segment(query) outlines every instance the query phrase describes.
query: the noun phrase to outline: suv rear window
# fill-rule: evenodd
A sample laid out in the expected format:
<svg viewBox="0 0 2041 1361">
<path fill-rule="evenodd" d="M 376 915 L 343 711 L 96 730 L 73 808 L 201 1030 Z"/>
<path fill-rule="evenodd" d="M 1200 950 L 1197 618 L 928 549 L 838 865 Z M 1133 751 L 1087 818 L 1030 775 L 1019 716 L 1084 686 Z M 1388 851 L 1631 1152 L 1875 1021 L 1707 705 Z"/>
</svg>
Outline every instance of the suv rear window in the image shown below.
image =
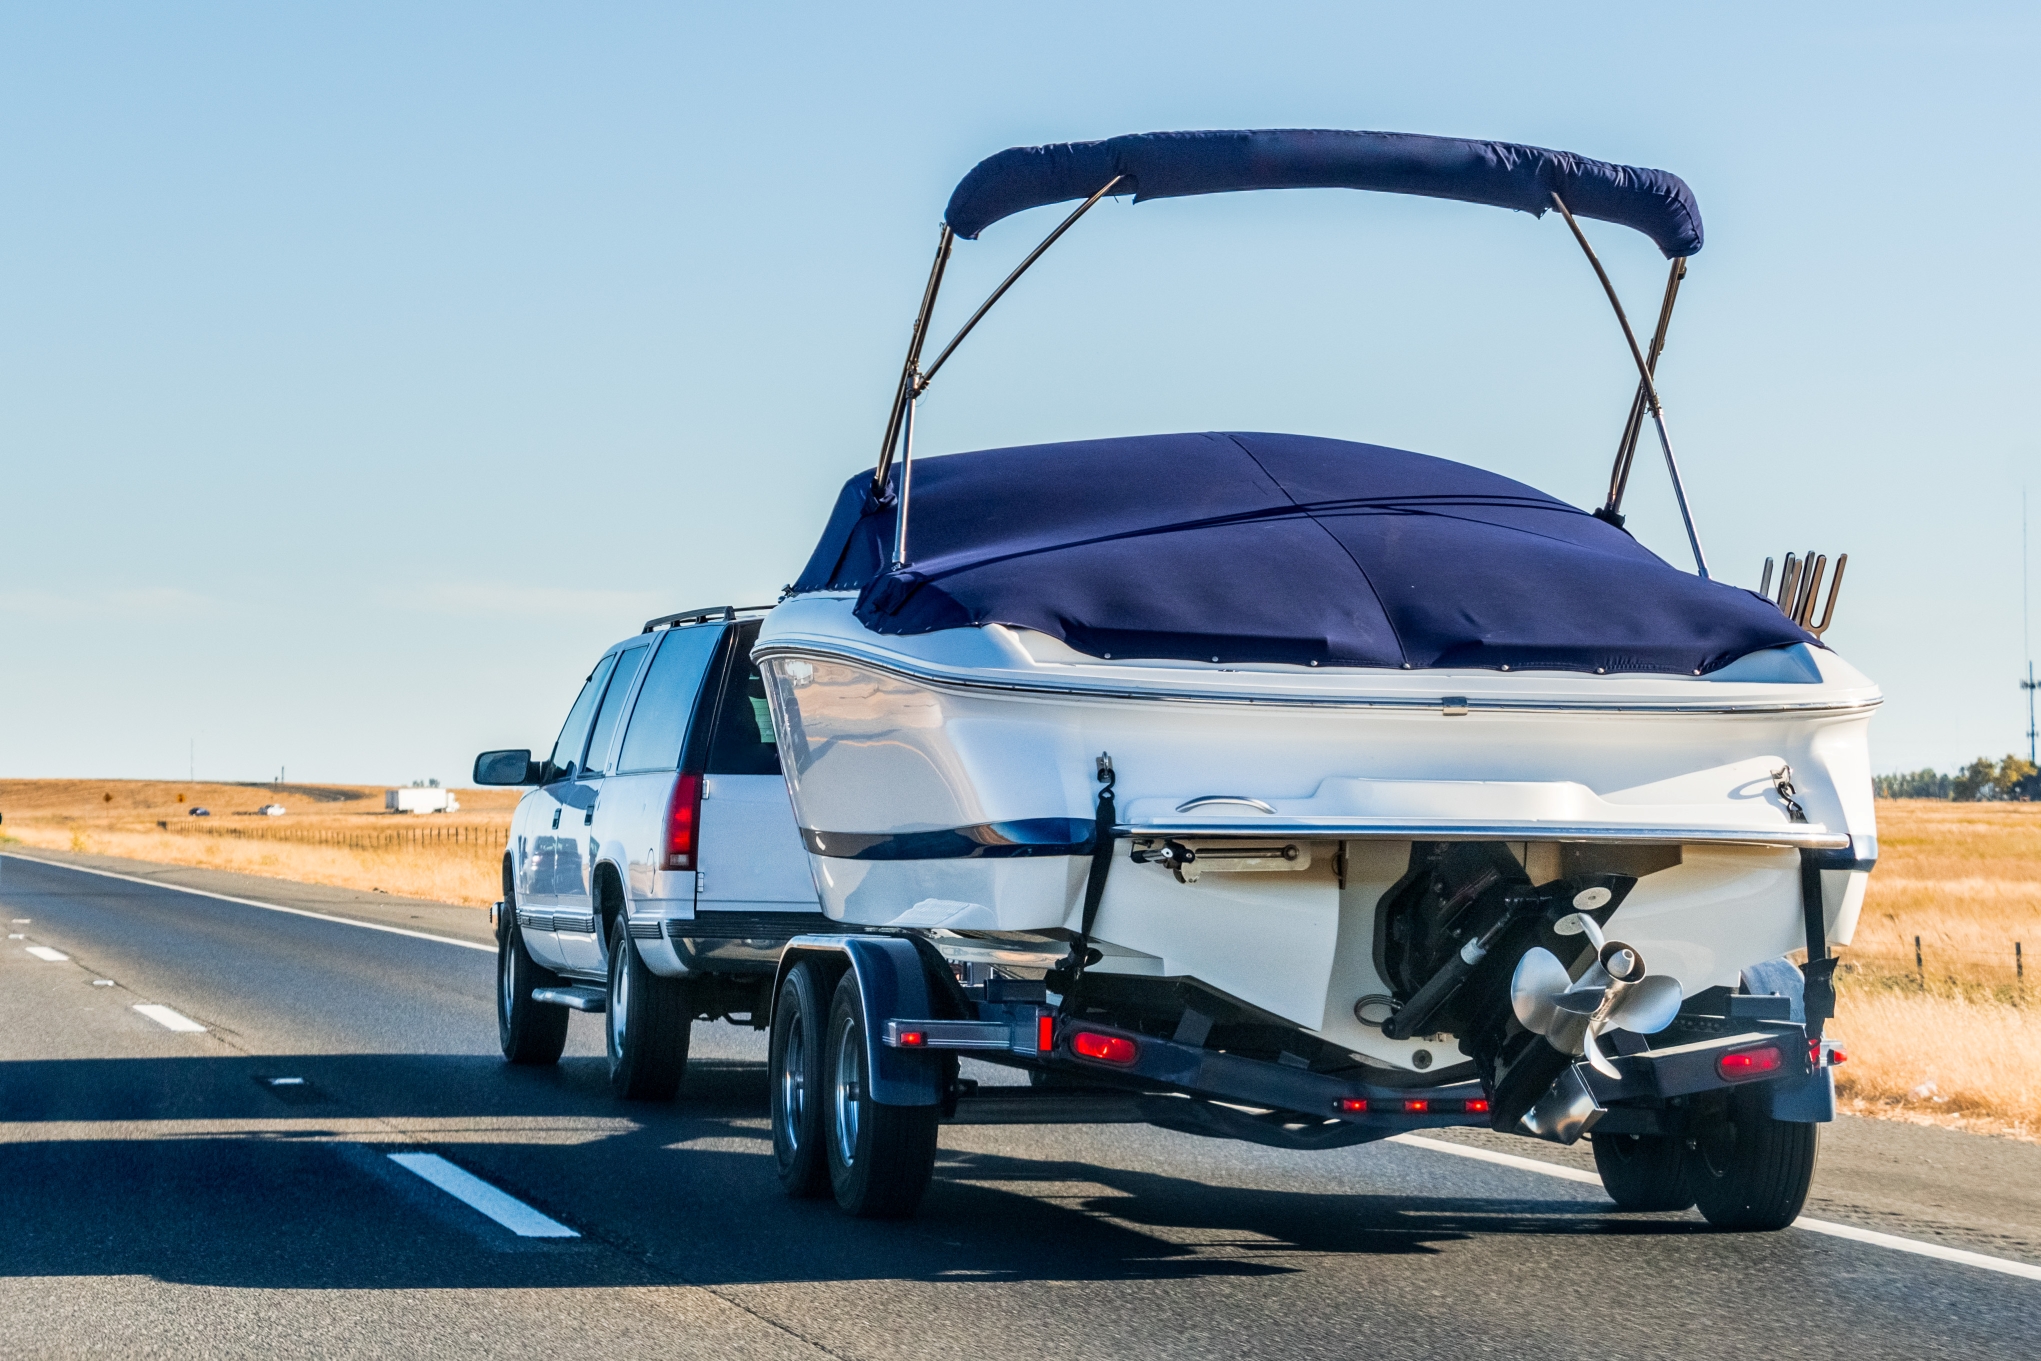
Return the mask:
<svg viewBox="0 0 2041 1361">
<path fill-rule="evenodd" d="M 780 775 L 782 771 L 761 673 L 748 654 L 757 637 L 756 624 L 738 630 L 713 731 L 707 767 L 709 774 L 752 775 Z"/>
<path fill-rule="evenodd" d="M 663 638 L 635 704 L 616 767 L 618 772 L 678 769 L 697 697 L 724 630 L 714 624 L 669 630 Z"/>
</svg>

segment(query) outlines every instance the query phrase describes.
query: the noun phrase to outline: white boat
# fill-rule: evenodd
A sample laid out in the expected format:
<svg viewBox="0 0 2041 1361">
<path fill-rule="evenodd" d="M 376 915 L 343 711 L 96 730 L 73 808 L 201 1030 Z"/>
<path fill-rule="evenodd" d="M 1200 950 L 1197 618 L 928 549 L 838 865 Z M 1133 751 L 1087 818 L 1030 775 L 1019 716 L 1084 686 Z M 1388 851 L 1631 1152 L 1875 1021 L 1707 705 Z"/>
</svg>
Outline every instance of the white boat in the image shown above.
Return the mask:
<svg viewBox="0 0 2041 1361">
<path fill-rule="evenodd" d="M 788 783 L 825 914 L 848 925 L 909 931 L 934 943 L 965 979 L 1040 978 L 1066 1015 L 1409 1090 L 1477 1081 L 1498 1127 L 1578 1137 L 1552 1100 L 1575 1060 L 1607 1070 L 1709 994 L 1773 991 L 1750 981 L 1797 948 L 1815 960 L 1795 1007 L 1819 1056 L 1833 946 L 1850 941 L 1877 849 L 1865 734 L 1880 692 L 1819 639 L 1833 615 L 1840 560 L 1819 623 L 1813 618 L 1826 561 L 1790 558 L 1776 594 L 1714 581 L 1689 518 L 1694 573 L 1668 565 L 1630 538 L 1620 508 L 1642 428 L 1649 424 L 1679 485 L 1652 371 L 1686 261 L 1700 246 L 1700 215 L 1678 177 L 1519 147 L 1362 133 L 1167 134 L 1002 153 L 973 170 L 952 199 L 878 467 L 851 479 L 806 573 L 764 623 L 758 645 Z M 1583 216 L 1647 231 L 1673 261 L 1654 339 L 1632 345 L 1640 380 L 1604 505 L 1590 513 L 1489 473 L 1400 451 L 1298 436 L 1195 433 L 913 458 L 915 400 L 958 343 L 924 366 L 921 348 L 951 242 L 1027 206 L 1083 199 L 1043 249 L 1109 190 L 1153 198 L 1236 188 L 1380 188 L 1560 213 L 1584 250 Z"/>
</svg>

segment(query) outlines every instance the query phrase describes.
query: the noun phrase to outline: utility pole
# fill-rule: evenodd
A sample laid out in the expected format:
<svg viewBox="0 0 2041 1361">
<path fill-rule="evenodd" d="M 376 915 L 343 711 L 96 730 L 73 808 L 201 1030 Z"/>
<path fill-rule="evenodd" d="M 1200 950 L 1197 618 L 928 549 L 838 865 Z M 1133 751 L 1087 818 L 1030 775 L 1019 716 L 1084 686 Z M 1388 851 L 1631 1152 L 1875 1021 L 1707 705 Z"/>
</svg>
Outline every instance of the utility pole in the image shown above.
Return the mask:
<svg viewBox="0 0 2041 1361">
<path fill-rule="evenodd" d="M 2037 759 L 2035 694 L 2037 689 L 2032 652 L 2030 619 L 2028 544 L 2027 491 L 2023 484 L 2022 497 L 2022 552 L 2023 646 L 2027 659 L 2027 677 L 2019 683 L 2028 696 L 2029 714 L 2029 765 L 2041 764 Z"/>
</svg>

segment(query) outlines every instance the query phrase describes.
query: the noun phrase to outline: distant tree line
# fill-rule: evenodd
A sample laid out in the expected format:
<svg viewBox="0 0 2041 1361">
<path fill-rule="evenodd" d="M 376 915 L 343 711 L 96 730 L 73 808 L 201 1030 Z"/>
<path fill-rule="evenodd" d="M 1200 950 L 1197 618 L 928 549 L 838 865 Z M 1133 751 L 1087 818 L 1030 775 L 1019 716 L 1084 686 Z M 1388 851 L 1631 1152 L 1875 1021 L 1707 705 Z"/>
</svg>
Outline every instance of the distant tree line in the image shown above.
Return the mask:
<svg viewBox="0 0 2041 1361">
<path fill-rule="evenodd" d="M 2031 762 L 2011 754 L 1996 763 L 1982 756 L 1954 774 L 1943 774 L 1931 769 L 1877 776 L 1873 780 L 1876 797 L 1896 799 L 1936 799 L 1968 802 L 2041 800 L 2041 774 Z"/>
</svg>

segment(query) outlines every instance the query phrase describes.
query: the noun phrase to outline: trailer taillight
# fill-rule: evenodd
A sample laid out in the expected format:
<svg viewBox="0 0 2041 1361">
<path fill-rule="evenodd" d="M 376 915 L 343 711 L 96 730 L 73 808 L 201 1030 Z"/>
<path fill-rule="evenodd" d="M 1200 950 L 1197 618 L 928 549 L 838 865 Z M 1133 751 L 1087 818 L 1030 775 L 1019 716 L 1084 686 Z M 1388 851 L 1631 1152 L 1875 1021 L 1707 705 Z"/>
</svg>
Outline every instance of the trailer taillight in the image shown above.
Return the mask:
<svg viewBox="0 0 2041 1361">
<path fill-rule="evenodd" d="M 1080 1057 L 1116 1064 L 1132 1064 L 1138 1056 L 1138 1047 L 1134 1041 L 1126 1037 L 1079 1030 L 1072 1038 L 1072 1049 Z"/>
<path fill-rule="evenodd" d="M 900 1030 L 894 1040 L 900 1047 L 925 1047 L 927 1042 L 926 1032 L 917 1030 Z"/>
<path fill-rule="evenodd" d="M 1719 1058 L 1716 1065 L 1719 1074 L 1725 1081 L 1738 1081 L 1761 1076 L 1779 1069 L 1783 1056 L 1777 1045 L 1727 1052 Z"/>
<path fill-rule="evenodd" d="M 1054 1017 L 1045 1014 L 1038 1017 L 1037 1026 L 1037 1050 L 1046 1054 L 1055 1048 L 1054 1033 Z"/>
<path fill-rule="evenodd" d="M 1394 1099 L 1344 1098 L 1334 1101 L 1334 1112 L 1342 1114 L 1403 1114 L 1407 1115 L 1486 1114 L 1489 1110 L 1489 1103 L 1485 1098 L 1455 1099 L 1424 1099 L 1414 1098 Z"/>
<path fill-rule="evenodd" d="M 673 870 L 689 870 L 695 868 L 702 787 L 702 778 L 699 774 L 683 773 L 676 780 L 669 801 L 666 820 L 665 868 Z"/>
</svg>

